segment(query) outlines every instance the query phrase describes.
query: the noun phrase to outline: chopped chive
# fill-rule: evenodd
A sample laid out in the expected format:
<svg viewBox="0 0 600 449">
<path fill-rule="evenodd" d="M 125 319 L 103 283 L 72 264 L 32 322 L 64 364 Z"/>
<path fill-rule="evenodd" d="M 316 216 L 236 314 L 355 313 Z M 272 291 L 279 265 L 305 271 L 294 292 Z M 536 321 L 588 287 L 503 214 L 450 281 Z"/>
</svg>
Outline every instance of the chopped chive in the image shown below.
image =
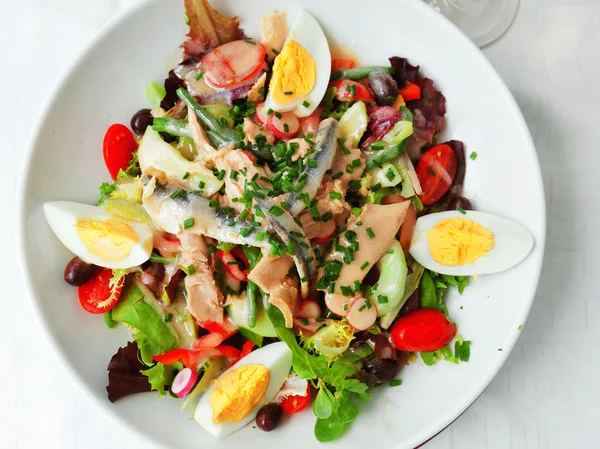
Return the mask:
<svg viewBox="0 0 600 449">
<path fill-rule="evenodd" d="M 265 93 L 265 89 L 266 88 L 263 87 L 259 88 L 258 93 L 262 95 L 263 94 Z"/>
<path fill-rule="evenodd" d="M 274 113 L 273 109 L 269 108 L 267 111 L 267 113 L 268 115 L 272 115 Z"/>
<path fill-rule="evenodd" d="M 227 225 L 228 227 L 232 227 L 235 226 L 235 222 L 234 221 L 230 221 Z"/>
<path fill-rule="evenodd" d="M 367 309 L 371 309 L 372 308 L 372 304 L 370 300 L 367 300 L 365 304 L 366 304 L 367 308 Z"/>
<path fill-rule="evenodd" d="M 367 307 L 367 303 L 363 304 L 358 310 L 360 312 L 361 312 Z"/>
<path fill-rule="evenodd" d="M 217 251 L 217 247 L 213 244 L 209 244 L 208 247 L 209 251 L 211 254 L 215 254 Z"/>
<path fill-rule="evenodd" d="M 314 159 L 310 158 L 305 160 L 307 166 L 311 168 L 316 168 L 318 165 L 317 161 Z"/>
<path fill-rule="evenodd" d="M 462 208 L 459 208 L 457 209 L 461 214 L 466 215 L 466 211 Z"/>
<path fill-rule="evenodd" d="M 332 179 L 335 180 L 343 176 L 343 172 L 339 171 L 341 172 L 335 173 L 337 174 L 332 175 Z"/>
<path fill-rule="evenodd" d="M 230 173 L 230 178 L 234 180 L 237 180 L 239 173 L 239 172 L 235 170 L 231 170 Z"/>
<path fill-rule="evenodd" d="M 240 231 L 240 235 L 245 238 L 249 236 L 252 231 L 252 228 L 242 228 Z"/>
<path fill-rule="evenodd" d="M 190 174 L 189 172 L 186 172 L 183 177 L 183 180 L 185 180 L 189 178 Z"/>
<path fill-rule="evenodd" d="M 178 189 L 170 195 L 171 200 L 172 199 L 175 199 L 179 197 L 185 197 L 186 192 L 185 191 L 184 189 Z"/>
<path fill-rule="evenodd" d="M 166 322 L 170 322 L 172 320 L 173 314 L 171 313 L 166 313 L 163 317 L 163 321 Z"/>
<path fill-rule="evenodd" d="M 392 387 L 398 386 L 402 385 L 402 380 L 400 379 L 396 379 L 389 381 L 389 386 Z"/>
<path fill-rule="evenodd" d="M 307 325 L 309 324 L 309 320 L 306 318 L 302 318 L 301 322 L 302 322 L 303 325 Z"/>
<path fill-rule="evenodd" d="M 204 189 L 205 185 L 205 181 L 201 181 L 203 180 L 199 181 L 199 182 L 198 186 L 200 190 Z"/>
<path fill-rule="evenodd" d="M 356 223 L 357 228 L 358 227 L 363 225 L 363 223 L 364 222 L 360 221 Z"/>
<path fill-rule="evenodd" d="M 198 81 L 203 77 L 204 73 L 201 69 L 195 76 L 195 80 Z"/>
<path fill-rule="evenodd" d="M 216 208 L 220 206 L 220 204 L 218 200 L 210 200 L 209 203 L 209 207 L 214 208 Z"/>
<path fill-rule="evenodd" d="M 288 133 L 289 131 L 289 125 L 286 123 L 284 123 L 283 126 L 284 132 Z"/>
<path fill-rule="evenodd" d="M 428 171 L 432 176 L 436 176 L 436 172 L 435 171 L 432 167 L 428 167 Z"/>
<path fill-rule="evenodd" d="M 285 209 L 289 208 L 289 202 L 288 202 L 284 200 L 285 201 L 281 201 L 281 207 L 283 207 Z"/>
<path fill-rule="evenodd" d="M 184 221 L 184 229 L 188 229 L 194 226 L 195 220 L 194 222 L 194 218 L 191 218 Z"/>
<path fill-rule="evenodd" d="M 329 192 L 329 195 L 328 195 L 330 199 L 339 200 L 341 199 L 341 194 L 337 192 Z"/>
<path fill-rule="evenodd" d="M 361 213 L 362 209 L 357 207 L 356 207 L 352 209 L 352 214 L 356 216 L 359 216 Z"/>
<path fill-rule="evenodd" d="M 260 231 L 258 232 L 257 232 L 255 237 L 257 241 L 261 241 L 264 240 L 265 236 L 265 232 L 264 231 Z"/>
<path fill-rule="evenodd" d="M 310 105 L 311 104 L 307 101 L 303 101 L 303 103 L 302 103 L 305 108 L 308 108 Z"/>
<path fill-rule="evenodd" d="M 295 231 L 291 230 L 293 231 L 290 231 L 290 235 L 292 235 L 294 237 L 298 238 L 302 238 L 304 237 L 302 233 Z"/>
<path fill-rule="evenodd" d="M 359 281 L 357 279 L 355 282 L 354 280 L 353 287 L 354 291 L 356 292 L 360 291 L 361 287 L 361 285 Z"/>
<path fill-rule="evenodd" d="M 344 304 L 343 309 L 344 311 L 348 310 L 348 304 Z"/>
<path fill-rule="evenodd" d="M 327 212 L 321 216 L 321 221 L 326 222 L 327 222 L 332 219 L 332 214 L 331 212 Z"/>
<path fill-rule="evenodd" d="M 340 286 L 340 290 L 343 295 L 349 297 L 353 295 L 353 293 L 350 287 L 346 286 Z"/>
<path fill-rule="evenodd" d="M 295 241 L 291 240 L 288 243 L 287 248 L 287 252 L 292 256 L 296 254 L 296 246 Z"/>
<path fill-rule="evenodd" d="M 393 169 L 390 167 L 387 172 L 386 174 L 386 178 L 390 181 L 392 181 L 394 180 L 396 176 Z"/>
<path fill-rule="evenodd" d="M 277 119 L 281 119 L 282 118 L 282 114 L 279 112 L 275 112 L 274 114 Z"/>
<path fill-rule="evenodd" d="M 385 295 L 377 295 L 377 300 L 379 304 L 387 304 L 388 302 L 388 297 Z"/>
<path fill-rule="evenodd" d="M 193 264 L 192 264 L 187 267 L 188 276 L 189 275 L 193 275 L 196 271 L 196 270 Z"/>
<path fill-rule="evenodd" d="M 369 262 L 368 261 L 364 263 L 361 267 L 361 271 L 363 271 L 369 266 Z"/>
<path fill-rule="evenodd" d="M 474 151 L 469 155 L 471 156 L 469 156 L 471 160 L 475 160 L 477 158 L 478 154 Z"/>
<path fill-rule="evenodd" d="M 374 232 L 372 231 L 371 227 L 367 227 L 366 230 L 366 232 L 370 239 L 373 239 L 375 236 Z"/>
<path fill-rule="evenodd" d="M 304 137 L 305 143 L 306 141 L 309 145 L 314 146 L 315 144 L 315 142 L 311 140 L 308 136 L 306 136 Z"/>
<path fill-rule="evenodd" d="M 249 39 L 246 39 L 245 42 L 253 45 L 257 45 L 255 44 L 257 43 Z"/>
<path fill-rule="evenodd" d="M 285 90 L 284 95 L 293 95 L 293 91 L 286 91 Z"/>
<path fill-rule="evenodd" d="M 226 173 L 226 172 L 224 169 L 222 170 L 218 173 L 217 178 L 219 180 L 223 180 L 224 177 Z"/>
<path fill-rule="evenodd" d="M 357 158 L 351 161 L 352 168 L 353 167 L 355 168 L 360 166 L 361 164 L 361 159 L 359 158 Z"/>
<path fill-rule="evenodd" d="M 374 192 L 375 192 L 381 189 L 382 187 L 383 186 L 379 183 L 378 183 L 374 185 L 373 185 L 370 190 Z M 359 187 L 360 189 L 360 186 Z"/>
<path fill-rule="evenodd" d="M 284 214 L 285 211 L 280 207 L 275 205 L 274 205 L 269 209 L 269 213 L 273 214 L 274 216 L 278 217 Z"/>
</svg>

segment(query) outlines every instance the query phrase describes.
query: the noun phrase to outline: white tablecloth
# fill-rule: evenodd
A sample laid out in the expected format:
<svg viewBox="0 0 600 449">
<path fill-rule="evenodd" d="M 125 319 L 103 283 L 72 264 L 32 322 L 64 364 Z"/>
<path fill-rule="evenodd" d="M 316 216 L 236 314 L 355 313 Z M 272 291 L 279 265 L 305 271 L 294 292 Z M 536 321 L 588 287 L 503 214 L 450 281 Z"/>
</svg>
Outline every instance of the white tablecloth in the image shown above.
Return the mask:
<svg viewBox="0 0 600 449">
<path fill-rule="evenodd" d="M 503 38 L 484 50 L 517 99 L 535 140 L 543 170 L 548 210 L 548 239 L 545 265 L 537 298 L 518 344 L 500 373 L 478 400 L 453 425 L 425 446 L 429 449 L 582 448 L 600 448 L 600 325 L 600 297 L 598 283 L 600 272 L 600 149 L 597 131 L 600 125 L 600 2 L 596 0 L 523 0 L 515 24 Z M 117 427 L 89 402 L 72 383 L 45 341 L 24 291 L 15 258 L 14 201 L 16 183 L 26 142 L 40 109 L 65 69 L 107 20 L 140 0 L 2 0 L 0 16 L 0 101 L 2 187 L 0 197 L 0 231 L 2 295 L 2 315 L 0 319 L 0 384 L 4 389 L 0 403 L 0 447 L 60 449 L 146 448 L 130 431 Z"/>
</svg>

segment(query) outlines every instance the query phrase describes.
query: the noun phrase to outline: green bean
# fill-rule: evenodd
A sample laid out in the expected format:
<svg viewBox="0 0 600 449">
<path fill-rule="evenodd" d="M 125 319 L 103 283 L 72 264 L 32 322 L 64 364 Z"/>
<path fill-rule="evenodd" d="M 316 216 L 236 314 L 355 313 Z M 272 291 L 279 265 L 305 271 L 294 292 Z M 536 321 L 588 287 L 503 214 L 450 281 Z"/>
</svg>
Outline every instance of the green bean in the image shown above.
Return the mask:
<svg viewBox="0 0 600 449">
<path fill-rule="evenodd" d="M 196 115 L 199 121 L 205 128 L 208 135 L 210 131 L 214 133 L 216 138 L 222 139 L 223 142 L 230 143 L 237 143 L 239 139 L 237 132 L 227 126 L 224 125 L 204 108 L 202 108 L 192 96 L 183 88 L 180 88 L 176 91 L 178 96 Z"/>
<path fill-rule="evenodd" d="M 392 74 L 396 71 L 391 67 L 379 66 L 367 66 L 365 67 L 360 67 L 332 72 L 330 78 L 331 81 L 343 79 L 358 81 L 367 78 L 369 74 L 375 71 L 383 71 Z"/>
<path fill-rule="evenodd" d="M 380 168 L 386 163 L 391 161 L 397 157 L 402 155 L 406 149 L 408 143 L 408 139 L 405 139 L 397 145 L 393 145 L 386 149 L 382 151 L 374 157 L 370 159 L 366 162 L 366 169 Z"/>
<path fill-rule="evenodd" d="M 253 281 L 248 281 L 247 287 L 248 323 L 249 328 L 253 329 L 256 325 L 257 317 L 257 310 L 258 306 L 257 301 L 258 287 Z"/>
<path fill-rule="evenodd" d="M 177 120 L 172 118 L 166 117 L 162 117 L 158 118 L 154 118 L 152 127 L 155 131 L 160 132 L 164 132 L 174 136 L 189 138 L 191 138 L 191 134 L 187 125 L 187 122 L 183 120 Z"/>
</svg>

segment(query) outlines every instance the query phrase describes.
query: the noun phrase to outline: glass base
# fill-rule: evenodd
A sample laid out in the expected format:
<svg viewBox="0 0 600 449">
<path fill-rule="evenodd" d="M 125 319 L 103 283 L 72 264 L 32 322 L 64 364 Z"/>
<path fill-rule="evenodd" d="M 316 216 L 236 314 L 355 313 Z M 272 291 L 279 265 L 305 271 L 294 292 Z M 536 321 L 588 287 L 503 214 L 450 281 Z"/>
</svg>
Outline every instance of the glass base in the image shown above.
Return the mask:
<svg viewBox="0 0 600 449">
<path fill-rule="evenodd" d="M 482 47 L 496 40 L 506 32 L 513 22 L 518 10 L 519 0 L 424 0 L 430 5 L 439 11 L 456 25 L 478 46 Z"/>
</svg>

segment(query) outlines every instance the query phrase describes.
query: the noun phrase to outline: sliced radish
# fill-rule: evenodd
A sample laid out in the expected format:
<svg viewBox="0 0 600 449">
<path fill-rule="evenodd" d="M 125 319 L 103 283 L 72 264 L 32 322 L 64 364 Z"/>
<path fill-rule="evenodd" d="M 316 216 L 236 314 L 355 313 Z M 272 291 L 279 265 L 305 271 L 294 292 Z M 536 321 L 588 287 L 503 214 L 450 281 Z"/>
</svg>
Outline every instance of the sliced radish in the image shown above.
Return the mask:
<svg viewBox="0 0 600 449">
<path fill-rule="evenodd" d="M 300 126 L 298 118 L 292 112 L 285 112 L 280 114 L 276 113 L 269 116 L 267 123 L 267 127 L 274 135 L 277 140 L 286 140 L 294 138 L 298 132 Z"/>
<path fill-rule="evenodd" d="M 257 105 L 256 104 L 255 111 L 255 115 L 254 117 L 257 122 L 261 125 L 265 125 L 266 124 L 268 120 L 268 116 L 265 103 L 264 102 Z"/>
<path fill-rule="evenodd" d="M 317 134 L 318 128 L 321 121 L 321 116 L 322 112 L 321 108 L 317 108 L 311 115 L 302 119 L 300 125 L 300 135 L 305 136 L 311 134 L 314 136 Z"/>
<path fill-rule="evenodd" d="M 264 66 L 265 50 L 264 46 L 257 42 L 242 40 L 237 40 L 222 45 L 216 48 L 202 58 L 200 65 L 201 70 L 203 70 L 205 81 L 209 84 L 217 88 L 229 88 L 248 80 L 257 73 Z"/>
<path fill-rule="evenodd" d="M 347 316 L 348 323 L 354 328 L 359 331 L 365 330 L 371 327 L 375 323 L 378 314 L 376 306 L 368 299 L 364 297 L 354 298 L 350 304 Z"/>
<path fill-rule="evenodd" d="M 179 398 L 185 397 L 193 388 L 196 382 L 198 377 L 196 373 L 191 368 L 185 368 L 179 372 L 175 378 L 171 387 L 171 391 Z"/>
<path fill-rule="evenodd" d="M 348 315 L 349 311 L 349 304 L 353 298 L 351 298 L 344 296 L 340 293 L 336 293 L 332 294 L 327 293 L 325 296 L 325 301 L 326 305 L 330 311 L 340 316 L 344 316 Z"/>
<path fill-rule="evenodd" d="M 323 224 L 332 223 L 332 228 L 333 228 L 331 232 L 325 235 L 321 235 L 317 236 L 312 239 L 316 244 L 327 244 L 333 237 L 335 235 L 336 229 L 335 223 L 332 221 Z"/>
<path fill-rule="evenodd" d="M 316 301 L 308 299 L 300 304 L 296 312 L 296 316 L 300 318 L 319 318 L 321 315 L 321 309 L 319 305 Z"/>
<path fill-rule="evenodd" d="M 255 156 L 249 151 L 245 150 L 241 150 L 241 151 L 254 165 L 257 161 L 257 160 Z"/>
<path fill-rule="evenodd" d="M 307 335 L 311 335 L 315 333 L 322 324 L 324 324 L 323 320 L 317 322 L 315 318 L 294 318 L 294 322 L 296 326 L 303 334 Z"/>
</svg>

